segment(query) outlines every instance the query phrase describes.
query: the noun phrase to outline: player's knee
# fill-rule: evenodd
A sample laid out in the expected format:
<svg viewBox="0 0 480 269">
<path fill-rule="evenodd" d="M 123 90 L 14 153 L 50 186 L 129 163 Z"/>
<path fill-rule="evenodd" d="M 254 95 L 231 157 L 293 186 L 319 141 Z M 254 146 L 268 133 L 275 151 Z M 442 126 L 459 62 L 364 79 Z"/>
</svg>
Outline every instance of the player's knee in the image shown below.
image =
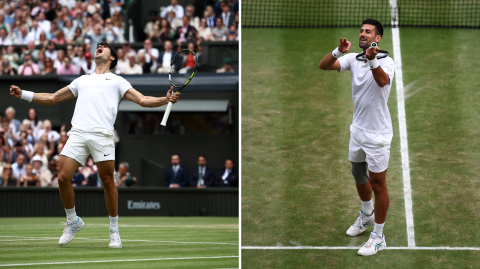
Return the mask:
<svg viewBox="0 0 480 269">
<path fill-rule="evenodd" d="M 58 184 L 63 186 L 71 184 L 72 179 L 73 178 L 69 177 L 63 173 L 60 173 L 58 176 Z"/>
<path fill-rule="evenodd" d="M 369 180 L 368 170 L 368 166 L 366 162 L 351 162 L 352 166 L 351 171 L 357 185 L 361 185 L 366 184 Z"/>
<path fill-rule="evenodd" d="M 384 181 L 380 180 L 370 180 L 370 183 L 373 191 L 376 192 L 382 192 L 386 190 L 386 185 Z"/>
<path fill-rule="evenodd" d="M 113 187 L 115 187 L 115 183 L 113 177 L 109 176 L 104 176 L 102 179 L 102 183 L 104 187 L 108 188 Z"/>
</svg>

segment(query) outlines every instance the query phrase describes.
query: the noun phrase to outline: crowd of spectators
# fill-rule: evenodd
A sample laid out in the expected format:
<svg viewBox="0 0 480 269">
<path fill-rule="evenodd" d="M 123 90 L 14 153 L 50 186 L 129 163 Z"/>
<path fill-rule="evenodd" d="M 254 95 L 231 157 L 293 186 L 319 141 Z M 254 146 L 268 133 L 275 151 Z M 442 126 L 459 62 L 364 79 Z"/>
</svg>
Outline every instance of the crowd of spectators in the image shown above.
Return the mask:
<svg viewBox="0 0 480 269">
<path fill-rule="evenodd" d="M 137 51 L 131 48 L 129 42 L 124 39 L 124 24 L 121 13 L 125 0 L 100 1 L 96 0 L 1 0 L 0 5 L 0 57 L 2 64 L 0 75 L 14 76 L 47 75 L 51 74 L 64 75 L 73 75 L 92 74 L 95 69 L 94 57 L 97 43 L 103 42 L 123 44 L 117 52 L 119 58 L 115 73 L 122 74 L 167 73 L 175 44 L 178 50 L 185 44 L 200 57 L 202 52 L 201 41 L 231 41 L 239 39 L 238 33 L 239 19 L 238 12 L 239 0 L 227 0 L 215 2 L 211 5 L 206 5 L 202 17 L 195 16 L 195 7 L 191 4 L 183 7 L 175 0 L 171 0 L 171 5 L 160 8 L 160 12 L 153 10 L 149 13 L 151 21 L 144 26 L 144 48 Z M 164 42 L 163 48 L 154 48 L 151 42 Z M 14 45 L 21 46 L 21 53 L 15 51 Z M 65 49 L 57 49 L 57 45 L 66 45 Z"/>
<path fill-rule="evenodd" d="M 58 132 L 52 129 L 52 124 L 49 119 L 40 120 L 34 107 L 29 109 L 27 118 L 20 122 L 15 116 L 17 111 L 12 107 L 8 107 L 4 115 L 0 113 L 0 187 L 12 186 L 23 187 L 31 186 L 44 187 L 58 187 L 58 166 L 60 154 L 68 139 L 64 123 Z M 202 188 L 207 187 L 238 187 L 238 178 L 233 170 L 233 160 L 226 159 L 225 169 L 220 169 L 216 174 L 206 165 L 207 161 L 205 156 L 198 157 L 198 168 L 193 168 L 190 172 L 185 170 L 180 164 L 180 158 L 177 154 L 172 156 L 172 166 L 165 170 L 165 185 L 172 188 L 189 186 Z M 72 186 L 77 187 L 88 186 L 101 187 L 102 183 L 98 175 L 98 170 L 92 158 L 88 157 L 84 165 L 78 169 L 72 180 Z M 129 163 L 123 162 L 119 164 L 118 170 L 114 175 L 116 187 L 130 187 L 136 185 L 137 179 L 128 172 Z M 119 141 L 118 136 L 115 131 L 115 147 Z"/>
</svg>

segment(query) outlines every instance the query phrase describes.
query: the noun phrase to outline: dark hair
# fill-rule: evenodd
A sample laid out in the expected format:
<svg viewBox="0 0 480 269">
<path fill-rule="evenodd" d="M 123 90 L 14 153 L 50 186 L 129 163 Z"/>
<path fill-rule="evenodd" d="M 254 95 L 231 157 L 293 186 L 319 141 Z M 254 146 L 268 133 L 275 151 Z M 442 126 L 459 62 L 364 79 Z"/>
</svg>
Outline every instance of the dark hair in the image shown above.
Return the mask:
<svg viewBox="0 0 480 269">
<path fill-rule="evenodd" d="M 375 27 L 375 34 L 383 37 L 383 27 L 380 22 L 376 21 L 378 20 L 371 19 L 367 19 L 362 22 L 362 25 L 367 24 L 376 26 Z"/>
<path fill-rule="evenodd" d="M 228 161 L 228 160 L 232 162 L 233 165 L 234 163 L 234 162 L 232 158 L 226 158 L 225 162 L 226 161 Z"/>
<path fill-rule="evenodd" d="M 201 157 L 203 157 L 206 161 L 207 159 L 205 155 L 199 155 L 197 159 Z"/>
<path fill-rule="evenodd" d="M 181 160 L 180 155 L 181 154 L 175 153 L 171 155 L 171 157 L 175 156 L 175 155 L 179 157 Z"/>
<path fill-rule="evenodd" d="M 35 112 L 35 116 L 33 120 L 34 122 L 36 126 L 37 125 L 39 121 L 38 116 L 36 109 L 32 107 L 32 108 L 28 109 L 30 110 L 33 109 Z M 27 118 L 30 120 L 32 120 L 32 119 L 29 118 L 29 115 Z"/>
<path fill-rule="evenodd" d="M 110 69 L 114 69 L 117 64 L 118 60 L 118 57 L 116 51 L 111 45 L 106 42 L 101 42 L 97 44 L 97 49 L 99 45 L 107 47 L 110 49 L 111 55 L 112 57 L 113 55 L 114 59 L 111 64 Z"/>
</svg>

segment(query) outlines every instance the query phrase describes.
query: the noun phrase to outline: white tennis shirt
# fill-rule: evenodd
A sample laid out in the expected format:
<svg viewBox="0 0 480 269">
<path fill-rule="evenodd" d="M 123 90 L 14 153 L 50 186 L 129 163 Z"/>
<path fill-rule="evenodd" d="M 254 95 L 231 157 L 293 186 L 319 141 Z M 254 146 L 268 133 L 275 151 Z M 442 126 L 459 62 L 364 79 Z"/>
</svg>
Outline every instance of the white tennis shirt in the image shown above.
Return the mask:
<svg viewBox="0 0 480 269">
<path fill-rule="evenodd" d="M 71 122 L 72 126 L 72 130 L 77 130 L 85 132 L 101 132 L 106 131 L 113 134 L 114 128 L 113 126 L 115 122 L 118 110 L 119 103 L 126 91 L 132 88 L 131 84 L 123 78 L 112 73 L 102 74 L 94 73 L 90 75 L 84 75 L 72 81 L 68 87 L 74 96 L 78 96 L 73 117 Z"/>
<path fill-rule="evenodd" d="M 357 61 L 355 57 L 357 53 L 350 53 L 338 59 L 341 66 L 340 72 L 350 70 L 352 79 L 352 99 L 354 108 L 352 125 L 367 132 L 376 133 L 389 133 L 393 131 L 390 113 L 387 104 L 394 76 L 394 62 L 392 58 L 388 57 L 378 60 L 381 68 L 389 76 L 390 80 L 384 87 L 379 87 L 374 78 L 368 63 L 361 61 Z"/>
</svg>

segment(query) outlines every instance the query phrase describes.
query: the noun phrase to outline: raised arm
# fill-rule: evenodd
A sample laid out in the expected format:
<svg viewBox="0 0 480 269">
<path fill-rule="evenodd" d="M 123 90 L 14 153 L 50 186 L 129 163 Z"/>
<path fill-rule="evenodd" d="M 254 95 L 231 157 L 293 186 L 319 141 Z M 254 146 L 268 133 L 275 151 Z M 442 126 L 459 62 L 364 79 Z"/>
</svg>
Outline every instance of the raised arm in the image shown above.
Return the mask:
<svg viewBox="0 0 480 269">
<path fill-rule="evenodd" d="M 126 99 L 136 103 L 143 107 L 157 107 L 168 104 L 169 101 L 173 103 L 177 103 L 180 93 L 176 93 L 172 95 L 173 87 L 171 87 L 169 91 L 167 93 L 166 97 L 157 97 L 145 96 L 141 93 L 132 88 L 125 92 L 124 97 Z"/>
<path fill-rule="evenodd" d="M 338 62 L 337 58 L 341 57 L 343 54 L 348 52 L 351 46 L 351 43 L 345 38 L 346 39 L 341 38 L 340 41 L 338 48 L 333 51 L 329 53 L 321 60 L 319 64 L 319 68 L 323 70 L 335 70 L 339 71 L 341 67 L 339 61 Z M 337 53 L 336 57 L 332 54 L 336 51 L 337 51 Z"/>
<path fill-rule="evenodd" d="M 33 95 L 32 102 L 43 105 L 53 105 L 65 101 L 72 99 L 75 97 L 68 87 L 65 87 L 59 90 L 55 93 L 34 93 L 26 91 L 25 90 L 25 94 L 18 86 L 12 85 L 10 87 L 10 95 L 17 98 L 21 98 L 23 94 L 27 95 L 27 93 Z"/>
<path fill-rule="evenodd" d="M 379 46 L 375 49 L 371 47 L 366 50 L 366 54 L 365 55 L 367 59 L 371 62 L 375 59 L 375 65 L 379 65 L 375 68 L 371 68 L 372 74 L 376 82 L 379 87 L 383 87 L 389 82 L 390 78 L 388 75 L 382 68 L 378 63 L 378 62 L 375 58 L 379 51 Z"/>
</svg>

